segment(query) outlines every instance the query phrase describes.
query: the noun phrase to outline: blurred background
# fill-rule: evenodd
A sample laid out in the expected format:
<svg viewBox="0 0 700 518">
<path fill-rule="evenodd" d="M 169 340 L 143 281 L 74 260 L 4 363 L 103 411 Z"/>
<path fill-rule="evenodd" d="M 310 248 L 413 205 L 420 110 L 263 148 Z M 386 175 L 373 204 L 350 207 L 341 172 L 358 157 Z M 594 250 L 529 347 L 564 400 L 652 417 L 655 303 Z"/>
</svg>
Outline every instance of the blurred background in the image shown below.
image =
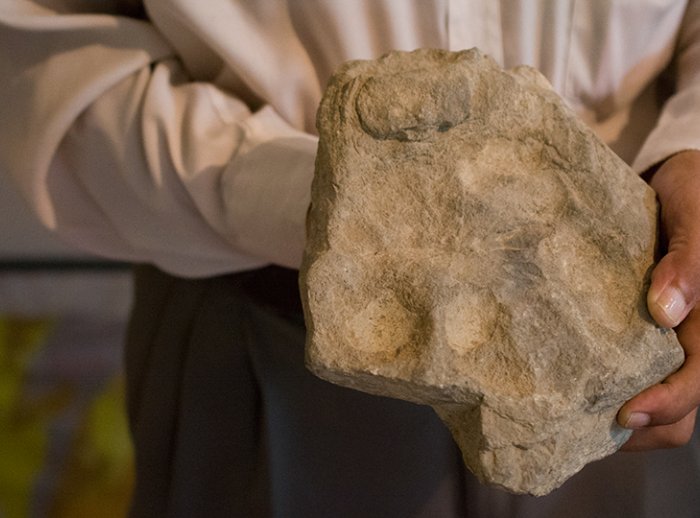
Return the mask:
<svg viewBox="0 0 700 518">
<path fill-rule="evenodd" d="M 0 518 L 51 517 L 125 517 L 133 478 L 133 461 L 128 436 L 124 404 L 124 383 L 122 367 L 122 346 L 130 300 L 130 275 L 127 267 L 82 254 L 58 241 L 37 223 L 8 180 L 0 173 Z"/>
</svg>

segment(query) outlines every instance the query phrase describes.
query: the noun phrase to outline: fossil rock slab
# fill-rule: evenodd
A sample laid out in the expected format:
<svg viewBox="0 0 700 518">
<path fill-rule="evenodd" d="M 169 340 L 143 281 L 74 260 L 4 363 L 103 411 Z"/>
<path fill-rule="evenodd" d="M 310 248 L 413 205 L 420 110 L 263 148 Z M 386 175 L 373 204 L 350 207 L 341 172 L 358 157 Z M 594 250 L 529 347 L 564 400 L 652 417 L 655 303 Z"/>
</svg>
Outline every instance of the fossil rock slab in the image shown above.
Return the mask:
<svg viewBox="0 0 700 518">
<path fill-rule="evenodd" d="M 586 464 L 617 450 L 631 433 L 615 425 L 615 414 L 624 401 L 679 367 L 684 356 L 673 332 L 655 327 L 645 309 L 645 281 L 653 260 L 656 231 L 656 207 L 653 192 L 565 106 L 541 75 L 528 67 L 505 71 L 477 50 L 455 53 L 422 49 L 412 53 L 392 53 L 378 60 L 349 62 L 336 73 L 327 89 L 317 118 L 320 137 L 301 284 L 308 330 L 307 364 L 319 377 L 360 390 L 431 405 L 450 428 L 468 465 L 482 480 L 518 493 L 547 494 Z"/>
</svg>

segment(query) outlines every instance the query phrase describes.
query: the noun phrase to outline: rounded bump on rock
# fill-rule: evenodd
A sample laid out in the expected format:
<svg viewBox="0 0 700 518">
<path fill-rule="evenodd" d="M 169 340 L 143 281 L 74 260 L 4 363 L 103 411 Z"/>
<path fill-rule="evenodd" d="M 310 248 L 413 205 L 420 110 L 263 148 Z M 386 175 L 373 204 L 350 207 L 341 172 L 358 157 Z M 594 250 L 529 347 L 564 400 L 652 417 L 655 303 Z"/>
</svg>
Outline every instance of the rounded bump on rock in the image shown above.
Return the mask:
<svg viewBox="0 0 700 518">
<path fill-rule="evenodd" d="M 430 139 L 437 133 L 443 133 L 460 124 L 469 117 L 469 79 L 457 71 L 448 69 L 436 77 L 435 71 L 430 69 L 421 69 L 370 77 L 361 87 L 356 99 L 356 109 L 363 130 L 374 138 L 379 140 L 392 139 L 402 141 L 417 141 Z"/>
</svg>

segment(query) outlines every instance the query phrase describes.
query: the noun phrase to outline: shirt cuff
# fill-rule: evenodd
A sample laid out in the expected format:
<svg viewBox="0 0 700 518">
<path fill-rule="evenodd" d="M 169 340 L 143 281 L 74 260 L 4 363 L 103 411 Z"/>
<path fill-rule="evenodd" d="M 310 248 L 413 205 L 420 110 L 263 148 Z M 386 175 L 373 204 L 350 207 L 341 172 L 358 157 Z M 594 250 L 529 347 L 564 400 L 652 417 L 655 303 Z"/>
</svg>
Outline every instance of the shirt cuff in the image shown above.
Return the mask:
<svg viewBox="0 0 700 518">
<path fill-rule="evenodd" d="M 223 196 L 227 222 L 237 248 L 260 259 L 291 268 L 300 268 L 305 241 L 305 219 L 310 200 L 310 192 L 318 139 L 293 128 L 284 121 L 271 108 L 263 108 L 246 122 L 244 126 L 246 137 L 239 151 L 227 167 L 223 180 Z"/>
<path fill-rule="evenodd" d="M 700 86 L 682 91 L 669 100 L 661 116 L 657 125 L 646 140 L 642 148 L 633 162 L 632 167 L 637 173 L 641 174 L 673 155 L 681 151 L 693 149 L 700 150 Z"/>
</svg>

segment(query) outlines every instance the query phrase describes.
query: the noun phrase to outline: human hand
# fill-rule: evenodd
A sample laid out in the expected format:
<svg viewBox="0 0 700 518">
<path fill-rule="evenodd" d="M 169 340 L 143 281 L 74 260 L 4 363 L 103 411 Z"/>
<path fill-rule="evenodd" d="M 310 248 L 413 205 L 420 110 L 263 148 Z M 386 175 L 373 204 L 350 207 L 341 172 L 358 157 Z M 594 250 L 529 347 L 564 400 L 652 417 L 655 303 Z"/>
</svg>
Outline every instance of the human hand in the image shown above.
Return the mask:
<svg viewBox="0 0 700 518">
<path fill-rule="evenodd" d="M 650 184 L 657 193 L 661 206 L 661 223 L 668 241 L 668 251 L 653 270 L 647 300 L 649 312 L 660 326 L 676 328 L 678 338 L 685 351 L 686 358 L 683 366 L 660 383 L 648 388 L 627 402 L 618 413 L 618 424 L 636 431 L 622 449 L 630 451 L 681 446 L 689 441 L 695 426 L 697 408 L 700 404 L 700 296 L 700 151 L 683 151 L 673 156 L 661 165 L 651 179 Z"/>
</svg>

